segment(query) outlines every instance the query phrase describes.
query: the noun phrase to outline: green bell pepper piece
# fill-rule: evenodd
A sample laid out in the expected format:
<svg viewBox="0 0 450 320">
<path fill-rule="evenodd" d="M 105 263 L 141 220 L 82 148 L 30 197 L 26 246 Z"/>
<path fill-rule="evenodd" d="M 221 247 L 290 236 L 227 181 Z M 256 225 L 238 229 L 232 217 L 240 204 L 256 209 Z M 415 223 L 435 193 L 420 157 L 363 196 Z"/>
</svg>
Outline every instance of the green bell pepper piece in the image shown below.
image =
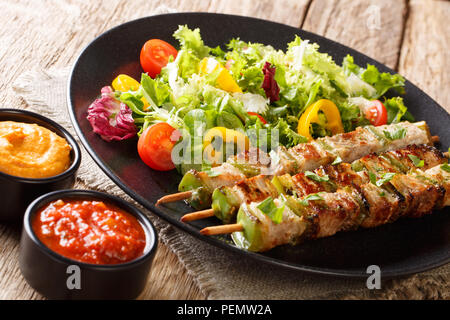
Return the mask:
<svg viewBox="0 0 450 320">
<path fill-rule="evenodd" d="M 264 242 L 263 239 L 260 227 L 260 223 L 258 219 L 255 218 L 249 210 L 247 204 L 243 204 L 240 208 L 237 215 L 237 223 L 241 224 L 243 228 L 243 231 L 235 232 L 231 235 L 232 238 L 237 247 L 250 251 L 256 252 L 261 251 L 262 246 Z"/>
<path fill-rule="evenodd" d="M 189 170 L 183 177 L 180 183 L 178 188 L 180 192 L 187 191 L 192 191 L 192 195 L 187 201 L 191 206 L 198 210 L 209 208 L 211 205 L 211 194 L 209 190 L 205 187 L 201 181 L 196 175 L 194 170 Z"/>
<path fill-rule="evenodd" d="M 214 190 L 212 197 L 212 206 L 215 215 L 218 219 L 222 220 L 224 224 L 228 224 L 233 222 L 237 216 L 235 214 L 238 207 L 239 209 L 239 202 L 233 201 L 232 196 L 227 192 L 227 188 L 219 188 Z"/>
</svg>

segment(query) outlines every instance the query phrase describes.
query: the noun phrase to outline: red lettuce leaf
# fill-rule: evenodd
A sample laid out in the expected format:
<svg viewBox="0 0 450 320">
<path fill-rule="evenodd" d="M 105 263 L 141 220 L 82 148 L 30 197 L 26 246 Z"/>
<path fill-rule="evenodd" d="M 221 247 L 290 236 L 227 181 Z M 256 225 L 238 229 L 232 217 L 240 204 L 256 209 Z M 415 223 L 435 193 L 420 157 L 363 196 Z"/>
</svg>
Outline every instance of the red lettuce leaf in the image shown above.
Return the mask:
<svg viewBox="0 0 450 320">
<path fill-rule="evenodd" d="M 271 64 L 268 62 L 266 62 L 262 70 L 264 74 L 264 77 L 263 82 L 261 87 L 263 88 L 266 94 L 267 98 L 269 98 L 271 103 L 279 100 L 279 95 L 280 89 L 274 77 L 275 77 L 276 67 L 271 67 Z"/>
<path fill-rule="evenodd" d="M 131 109 L 125 104 L 115 99 L 113 89 L 108 86 L 101 89 L 101 98 L 97 99 L 89 106 L 88 111 L 87 119 L 90 123 L 94 132 L 100 135 L 102 139 L 108 142 L 114 140 L 118 141 L 131 138 L 135 136 L 137 132 L 137 129 L 134 122 Z"/>
</svg>

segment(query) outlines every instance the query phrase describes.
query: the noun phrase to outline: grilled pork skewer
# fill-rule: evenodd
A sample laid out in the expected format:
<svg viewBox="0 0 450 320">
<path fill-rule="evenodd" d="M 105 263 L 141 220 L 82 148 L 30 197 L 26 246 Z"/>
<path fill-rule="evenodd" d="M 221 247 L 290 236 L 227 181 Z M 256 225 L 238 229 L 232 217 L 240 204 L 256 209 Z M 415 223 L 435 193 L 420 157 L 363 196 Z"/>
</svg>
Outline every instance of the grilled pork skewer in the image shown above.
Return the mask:
<svg viewBox="0 0 450 320">
<path fill-rule="evenodd" d="M 215 215 L 225 223 L 230 223 L 234 221 L 239 207 L 244 203 L 256 202 L 261 201 L 268 197 L 276 198 L 282 193 L 295 194 L 299 197 L 318 192 L 334 192 L 338 189 L 350 185 L 361 185 L 370 181 L 369 172 L 373 173 L 377 178 L 377 172 L 384 172 L 407 173 L 418 166 L 424 170 L 446 162 L 446 158 L 438 149 L 425 145 L 411 145 L 403 149 L 382 153 L 378 155 L 373 153 L 355 161 L 351 164 L 345 163 L 323 166 L 314 170 L 292 176 L 288 174 L 272 177 L 259 175 L 242 181 L 231 187 L 222 187 L 215 190 L 212 196 L 212 209 L 187 214 L 180 219 L 184 222 L 205 218 Z"/>
<path fill-rule="evenodd" d="M 272 175 L 293 174 L 314 169 L 322 165 L 330 164 L 338 158 L 345 162 L 351 162 L 373 152 L 383 152 L 403 148 L 411 144 L 427 144 L 431 145 L 433 141 L 426 123 L 422 121 L 414 123 L 404 122 L 376 127 L 372 126 L 358 127 L 355 131 L 317 139 L 307 143 L 303 143 L 289 149 L 280 146 L 275 153 L 267 154 L 257 149 L 253 149 L 230 158 L 225 163 L 213 168 L 208 172 L 199 172 L 195 170 L 191 170 L 186 173 L 180 183 L 179 188 L 180 194 L 165 196 L 157 201 L 157 206 L 163 203 L 185 199 L 197 210 L 205 209 L 211 206 L 211 195 L 216 188 L 224 186 L 231 186 L 247 178 L 261 174 Z"/>
<path fill-rule="evenodd" d="M 435 209 L 439 209 L 450 205 L 450 165 L 442 164 L 424 171 L 419 169 L 409 174 L 394 174 L 389 181 L 378 181 L 364 184 L 359 187 L 347 187 L 340 189 L 333 193 L 322 192 L 304 197 L 288 196 L 282 196 L 274 200 L 260 202 L 244 203 L 238 212 L 236 224 L 204 228 L 201 233 L 207 235 L 232 232 L 232 239 L 238 247 L 251 251 L 262 252 L 283 244 L 296 244 L 308 239 L 314 239 L 331 236 L 340 231 L 354 230 L 359 227 L 370 228 L 393 222 L 402 217 L 413 217 L 418 218 L 430 213 Z"/>
</svg>

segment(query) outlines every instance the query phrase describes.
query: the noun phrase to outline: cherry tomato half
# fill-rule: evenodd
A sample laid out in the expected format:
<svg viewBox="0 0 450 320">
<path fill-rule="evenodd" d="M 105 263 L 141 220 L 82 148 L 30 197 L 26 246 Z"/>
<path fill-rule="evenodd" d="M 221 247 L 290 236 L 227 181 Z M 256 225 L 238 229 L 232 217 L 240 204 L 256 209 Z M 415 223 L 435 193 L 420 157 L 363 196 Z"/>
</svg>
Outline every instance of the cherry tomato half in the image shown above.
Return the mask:
<svg viewBox="0 0 450 320">
<path fill-rule="evenodd" d="M 267 124 L 267 121 L 260 115 L 254 112 L 247 112 L 248 114 L 253 116 L 257 116 L 263 124 Z"/>
<path fill-rule="evenodd" d="M 160 73 L 161 69 L 167 65 L 170 55 L 175 59 L 178 53 L 176 49 L 168 43 L 162 40 L 158 39 L 152 39 L 147 41 L 144 45 L 141 50 L 140 57 L 140 62 L 143 69 L 150 77 L 154 78 Z"/>
<path fill-rule="evenodd" d="M 180 137 L 179 132 L 167 123 L 158 123 L 149 127 L 143 132 L 138 141 L 138 152 L 143 162 L 153 169 L 161 171 L 167 171 L 175 168 L 171 158 L 171 153 L 174 145 Z"/>
<path fill-rule="evenodd" d="M 370 105 L 365 111 L 365 117 L 370 121 L 372 125 L 376 126 L 385 125 L 387 122 L 387 111 L 385 106 L 378 100 L 373 100 Z"/>
</svg>

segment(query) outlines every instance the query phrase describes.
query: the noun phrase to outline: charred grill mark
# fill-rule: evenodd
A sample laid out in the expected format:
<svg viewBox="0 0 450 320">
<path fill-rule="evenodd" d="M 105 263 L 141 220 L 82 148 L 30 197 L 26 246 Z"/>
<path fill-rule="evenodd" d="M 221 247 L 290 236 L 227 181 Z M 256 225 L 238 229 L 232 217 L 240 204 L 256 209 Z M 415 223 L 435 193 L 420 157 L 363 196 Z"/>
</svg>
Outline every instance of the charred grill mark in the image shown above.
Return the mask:
<svg viewBox="0 0 450 320">
<path fill-rule="evenodd" d="M 355 200 L 359 208 L 358 216 L 355 222 L 358 226 L 360 226 L 362 222 L 368 216 L 369 208 L 370 210 L 369 204 L 365 198 L 362 193 L 361 186 L 353 186 L 349 192 Z"/>
<path fill-rule="evenodd" d="M 300 173 L 292 177 L 293 179 L 295 191 L 299 197 L 318 192 L 325 191 L 325 188 L 319 182 L 312 180 L 307 177 L 306 177 L 304 173 Z"/>
<path fill-rule="evenodd" d="M 308 227 L 305 233 L 305 237 L 309 239 L 316 239 L 319 232 L 320 231 L 319 226 L 319 217 L 317 213 L 312 213 L 305 217 L 305 219 L 308 223 Z"/>
<path fill-rule="evenodd" d="M 406 148 L 393 151 L 389 153 L 404 165 L 410 168 L 415 168 L 413 161 L 409 157 L 409 155 L 415 156 L 423 160 L 424 160 L 424 167 L 421 169 L 426 169 L 434 166 L 439 163 L 443 163 L 447 161 L 443 153 L 439 150 L 431 146 L 425 145 L 408 145 Z"/>
<path fill-rule="evenodd" d="M 360 129 L 359 127 L 354 131 L 346 133 L 340 135 L 340 138 L 343 140 L 351 141 L 356 140 L 359 134 Z"/>
<path fill-rule="evenodd" d="M 337 180 L 336 180 L 332 178 L 334 177 L 330 176 L 329 171 L 334 170 L 331 165 L 326 165 L 328 166 L 322 166 L 312 171 L 316 174 L 321 177 L 325 177 L 328 176 L 328 181 L 316 182 L 321 185 L 322 189 L 327 192 L 333 192 L 337 190 Z"/>
<path fill-rule="evenodd" d="M 346 217 L 346 219 L 342 225 L 339 231 L 345 231 L 352 230 L 358 228 L 360 223 L 359 218 L 360 209 L 359 205 L 356 201 L 352 199 L 350 195 L 343 194 L 341 198 L 341 203 L 339 206 Z"/>
<path fill-rule="evenodd" d="M 292 151 L 301 156 L 305 159 L 307 160 L 312 159 L 319 159 L 321 155 L 315 146 L 311 144 L 300 144 L 292 149 Z"/>
<path fill-rule="evenodd" d="M 361 161 L 364 165 L 369 171 L 378 172 L 397 172 L 401 171 L 402 168 L 398 166 L 393 165 L 386 157 L 381 156 L 377 157 L 372 157 L 369 159 L 361 159 Z"/>
<path fill-rule="evenodd" d="M 248 184 L 249 183 L 243 182 L 239 183 L 235 186 L 238 188 L 240 188 L 243 193 L 247 194 L 251 194 L 251 190 Z"/>
<path fill-rule="evenodd" d="M 413 192 L 413 196 L 416 200 L 414 204 L 413 210 L 409 216 L 416 218 L 424 216 L 422 215 L 430 214 L 435 206 L 439 199 L 440 193 L 438 188 L 430 184 L 426 189 L 417 192 Z"/>
<path fill-rule="evenodd" d="M 333 166 L 329 166 L 326 170 L 327 174 L 329 174 L 331 180 L 339 186 L 358 185 L 364 182 L 362 177 L 353 170 L 352 169 L 350 164 L 342 163 L 335 167 L 337 168 L 333 168 Z"/>
<path fill-rule="evenodd" d="M 389 222 L 393 222 L 400 218 L 402 216 L 403 216 L 407 209 L 406 198 L 400 193 L 392 186 L 392 185 L 388 184 L 385 187 L 386 191 L 390 193 L 395 199 L 396 208 L 389 220 Z"/>
<path fill-rule="evenodd" d="M 275 196 L 278 194 L 272 194 L 274 191 L 272 186 L 270 182 L 265 178 L 260 176 L 256 176 L 245 180 L 237 184 L 234 188 L 240 191 L 244 197 L 244 201 L 248 203 L 255 201 L 259 201 L 264 199 L 270 196 Z"/>
<path fill-rule="evenodd" d="M 339 174 L 337 178 L 337 183 L 340 185 L 350 185 L 356 182 L 355 180 L 359 180 L 360 177 L 357 175 L 350 172 L 343 172 Z"/>
<path fill-rule="evenodd" d="M 338 177 L 342 167 L 345 164 L 341 164 L 334 166 L 330 165 L 324 166 L 322 170 L 327 175 L 334 181 L 338 181 Z M 316 171 L 317 173 L 317 170 Z"/>
<path fill-rule="evenodd" d="M 352 196 L 346 192 L 338 191 L 336 194 L 336 198 L 320 201 L 309 201 L 307 220 L 314 226 L 309 231 L 308 236 L 311 238 L 318 238 L 332 235 L 340 231 L 353 229 L 358 227 L 360 221 L 359 220 L 360 208 L 358 202 L 352 198 Z"/>
<path fill-rule="evenodd" d="M 362 201 L 364 206 L 364 208 L 367 214 L 370 212 L 370 204 L 366 197 L 365 198 L 363 191 L 362 193 L 362 189 L 360 192 Z"/>
<path fill-rule="evenodd" d="M 363 128 L 358 128 L 358 129 L 354 131 L 354 135 L 349 137 L 349 142 L 357 144 L 359 146 L 364 146 L 368 144 L 367 134 L 367 130 L 366 130 Z"/>
<path fill-rule="evenodd" d="M 397 188 L 392 187 L 395 192 L 396 197 L 397 195 L 398 203 L 398 207 L 396 220 L 397 219 L 401 217 L 404 216 L 408 209 L 408 201 L 407 197 L 406 197 L 396 189 Z"/>
<path fill-rule="evenodd" d="M 436 209 L 440 209 L 444 207 L 444 203 L 445 199 L 446 191 L 445 187 L 438 185 L 437 188 L 438 195 L 435 206 L 433 207 Z"/>
<path fill-rule="evenodd" d="M 251 178 L 251 179 L 245 180 L 237 184 L 236 187 L 238 189 L 245 195 L 245 199 L 247 203 L 261 199 L 262 200 L 265 195 L 262 191 L 257 188 L 252 188 L 251 183 L 251 181 L 247 181 L 253 179 L 254 178 Z"/>
<path fill-rule="evenodd" d="M 441 188 L 432 184 L 427 183 L 416 177 L 404 175 L 400 175 L 393 178 L 390 183 L 405 199 L 404 205 L 402 206 L 401 214 L 398 216 L 420 217 L 431 212 L 434 207 L 439 204 L 439 200 L 443 198 Z"/>
<path fill-rule="evenodd" d="M 396 200 L 392 199 L 385 194 L 382 197 L 381 193 L 385 192 L 384 189 L 377 187 L 372 184 L 367 184 L 362 186 L 362 195 L 364 200 L 368 205 L 367 217 L 362 221 L 361 226 L 365 228 L 369 228 L 378 226 L 384 224 L 388 222 L 395 211 L 396 207 Z"/>
<path fill-rule="evenodd" d="M 425 145 L 421 146 L 428 152 L 424 152 L 425 156 L 423 156 L 424 164 L 424 169 L 426 169 L 430 168 L 434 166 L 436 162 L 438 162 L 442 164 L 447 162 L 448 160 L 443 153 L 439 149 L 429 146 Z"/>
</svg>

